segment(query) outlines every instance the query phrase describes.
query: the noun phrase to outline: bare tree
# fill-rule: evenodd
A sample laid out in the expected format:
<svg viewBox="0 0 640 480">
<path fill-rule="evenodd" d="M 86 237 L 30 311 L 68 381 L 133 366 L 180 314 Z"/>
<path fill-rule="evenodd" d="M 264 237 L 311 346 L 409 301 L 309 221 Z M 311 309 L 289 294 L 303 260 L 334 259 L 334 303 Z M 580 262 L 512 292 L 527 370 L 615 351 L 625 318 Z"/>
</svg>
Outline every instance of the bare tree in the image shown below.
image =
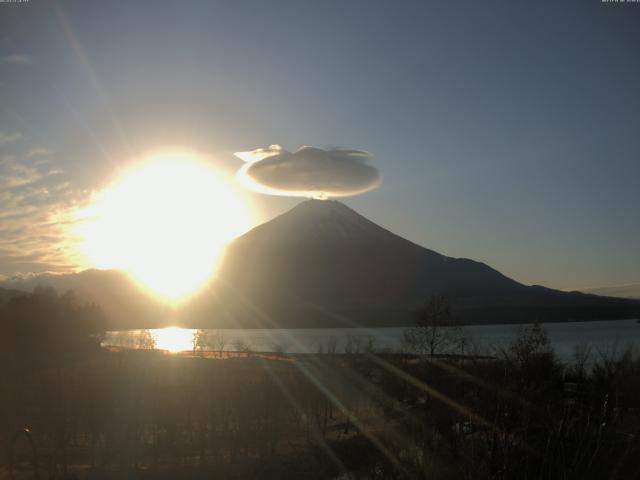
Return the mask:
<svg viewBox="0 0 640 480">
<path fill-rule="evenodd" d="M 223 333 L 217 330 L 215 333 L 211 335 L 207 338 L 208 344 L 213 350 L 218 352 L 221 357 L 223 352 L 227 344 L 227 340 Z"/>
<path fill-rule="evenodd" d="M 208 338 L 209 336 L 206 330 L 198 329 L 193 334 L 193 350 L 194 354 L 197 352 L 201 352 L 206 349 L 209 345 Z"/>
<path fill-rule="evenodd" d="M 136 338 L 136 348 L 141 349 L 154 349 L 156 346 L 156 340 L 152 332 L 148 329 L 140 330 Z"/>
<path fill-rule="evenodd" d="M 453 320 L 450 303 L 444 295 L 433 295 L 417 312 L 416 326 L 404 331 L 404 341 L 411 351 L 422 354 L 432 355 L 439 353 L 448 353 L 460 346 L 464 337 L 460 326 Z"/>
<path fill-rule="evenodd" d="M 234 341 L 234 348 L 236 352 L 240 352 L 247 353 L 251 352 L 251 349 L 250 345 L 244 340 L 239 338 Z"/>
<path fill-rule="evenodd" d="M 588 367 L 591 361 L 592 353 L 592 348 L 590 344 L 584 341 L 575 345 L 570 369 L 574 374 L 580 378 L 584 378 L 586 375 Z"/>
<path fill-rule="evenodd" d="M 529 326 L 521 327 L 518 333 L 509 348 L 509 353 L 512 359 L 519 364 L 523 365 L 527 363 L 533 358 L 537 358 L 543 356 L 553 356 L 553 350 L 550 339 L 547 333 L 538 322 Z"/>
</svg>

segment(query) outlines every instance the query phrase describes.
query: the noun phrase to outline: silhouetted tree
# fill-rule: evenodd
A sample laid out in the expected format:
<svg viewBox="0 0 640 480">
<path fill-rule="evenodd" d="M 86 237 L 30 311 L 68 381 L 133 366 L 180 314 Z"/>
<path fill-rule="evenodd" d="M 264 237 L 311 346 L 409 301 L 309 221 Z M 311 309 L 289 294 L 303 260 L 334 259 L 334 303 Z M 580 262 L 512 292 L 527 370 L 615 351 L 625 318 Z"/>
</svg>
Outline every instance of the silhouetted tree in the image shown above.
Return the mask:
<svg viewBox="0 0 640 480">
<path fill-rule="evenodd" d="M 206 349 L 207 345 L 207 334 L 206 330 L 196 330 L 193 334 L 193 353 L 200 352 Z"/>
<path fill-rule="evenodd" d="M 444 295 L 433 295 L 416 314 L 416 326 L 405 331 L 404 340 L 410 350 L 416 353 L 432 355 L 439 353 L 447 353 L 459 346 L 463 336 L 461 328 L 453 319 L 450 302 Z"/>
<path fill-rule="evenodd" d="M 1 355 L 14 359 L 19 358 L 23 366 L 30 362 L 40 363 L 70 359 L 99 347 L 101 336 L 106 326 L 106 320 L 98 305 L 79 302 L 72 291 L 60 295 L 50 288 L 36 287 L 31 294 L 13 297 L 0 308 L 0 349 Z"/>
<path fill-rule="evenodd" d="M 215 334 L 211 335 L 207 340 L 208 345 L 221 356 L 227 344 L 227 340 L 222 332 L 216 330 Z"/>
</svg>

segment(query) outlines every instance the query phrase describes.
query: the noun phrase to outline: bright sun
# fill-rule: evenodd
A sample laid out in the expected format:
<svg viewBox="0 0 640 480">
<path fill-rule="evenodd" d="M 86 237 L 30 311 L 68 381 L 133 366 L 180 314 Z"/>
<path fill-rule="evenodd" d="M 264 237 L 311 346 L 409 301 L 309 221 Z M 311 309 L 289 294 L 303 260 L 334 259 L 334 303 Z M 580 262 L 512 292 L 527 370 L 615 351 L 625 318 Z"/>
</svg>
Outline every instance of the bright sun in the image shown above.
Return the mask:
<svg viewBox="0 0 640 480">
<path fill-rule="evenodd" d="M 117 268 L 129 272 L 134 279 L 156 295 L 173 304 L 192 294 L 205 284 L 214 272 L 225 245 L 250 227 L 250 217 L 244 202 L 226 179 L 194 155 L 168 154 L 153 157 L 126 173 L 111 187 L 100 194 L 92 205 L 82 212 L 83 219 L 79 232 L 83 240 L 83 251 L 97 268 Z"/>
</svg>

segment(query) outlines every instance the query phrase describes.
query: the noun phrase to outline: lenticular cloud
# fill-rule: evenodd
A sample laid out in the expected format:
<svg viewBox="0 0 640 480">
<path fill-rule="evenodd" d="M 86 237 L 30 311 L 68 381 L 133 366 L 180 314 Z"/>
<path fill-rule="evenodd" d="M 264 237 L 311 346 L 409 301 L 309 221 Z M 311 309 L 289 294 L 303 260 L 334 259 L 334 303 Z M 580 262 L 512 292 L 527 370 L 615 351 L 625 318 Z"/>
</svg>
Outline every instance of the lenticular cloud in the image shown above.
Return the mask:
<svg viewBox="0 0 640 480">
<path fill-rule="evenodd" d="M 347 197 L 357 195 L 377 188 L 381 182 L 381 176 L 378 169 L 367 164 L 372 155 L 366 151 L 340 148 L 325 150 L 313 147 L 305 146 L 293 153 L 287 151 L 277 144 L 247 152 L 235 152 L 236 156 L 246 162 L 238 173 L 238 179 L 246 187 L 257 192 L 275 195 L 307 197 L 316 198 Z"/>
</svg>

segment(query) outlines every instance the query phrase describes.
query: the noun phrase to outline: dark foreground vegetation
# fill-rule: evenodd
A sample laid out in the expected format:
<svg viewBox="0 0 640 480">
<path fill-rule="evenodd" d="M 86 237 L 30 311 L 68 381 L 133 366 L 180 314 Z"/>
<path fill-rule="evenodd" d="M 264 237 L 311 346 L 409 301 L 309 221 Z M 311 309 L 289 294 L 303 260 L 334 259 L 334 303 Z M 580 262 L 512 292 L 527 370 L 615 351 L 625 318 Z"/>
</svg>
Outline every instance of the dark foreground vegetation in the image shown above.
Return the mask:
<svg viewBox="0 0 640 480">
<path fill-rule="evenodd" d="M 268 358 L 247 352 L 232 358 L 169 355 L 153 351 L 106 352 L 98 347 L 99 312 L 65 297 L 42 291 L 2 307 L 2 362 L 0 368 L 0 478 L 34 478 L 35 468 L 40 478 L 152 479 L 179 478 L 300 478 L 383 479 L 408 478 L 475 479 L 632 479 L 640 477 L 640 357 L 631 352 L 590 352 L 586 346 L 577 349 L 574 363 L 565 366 L 556 360 L 543 330 L 537 326 L 528 327 L 492 359 L 456 354 L 453 340 L 439 337 L 437 327 L 412 334 L 435 354 L 415 355 L 376 352 L 370 348 L 352 349 L 350 353 L 329 353 L 303 356 L 281 355 Z M 58 326 L 48 343 L 34 326 L 35 318 L 54 318 Z M 74 318 L 91 319 L 80 328 Z M 62 337 L 65 328 L 81 333 Z M 436 354 L 448 344 L 449 355 Z"/>
</svg>

